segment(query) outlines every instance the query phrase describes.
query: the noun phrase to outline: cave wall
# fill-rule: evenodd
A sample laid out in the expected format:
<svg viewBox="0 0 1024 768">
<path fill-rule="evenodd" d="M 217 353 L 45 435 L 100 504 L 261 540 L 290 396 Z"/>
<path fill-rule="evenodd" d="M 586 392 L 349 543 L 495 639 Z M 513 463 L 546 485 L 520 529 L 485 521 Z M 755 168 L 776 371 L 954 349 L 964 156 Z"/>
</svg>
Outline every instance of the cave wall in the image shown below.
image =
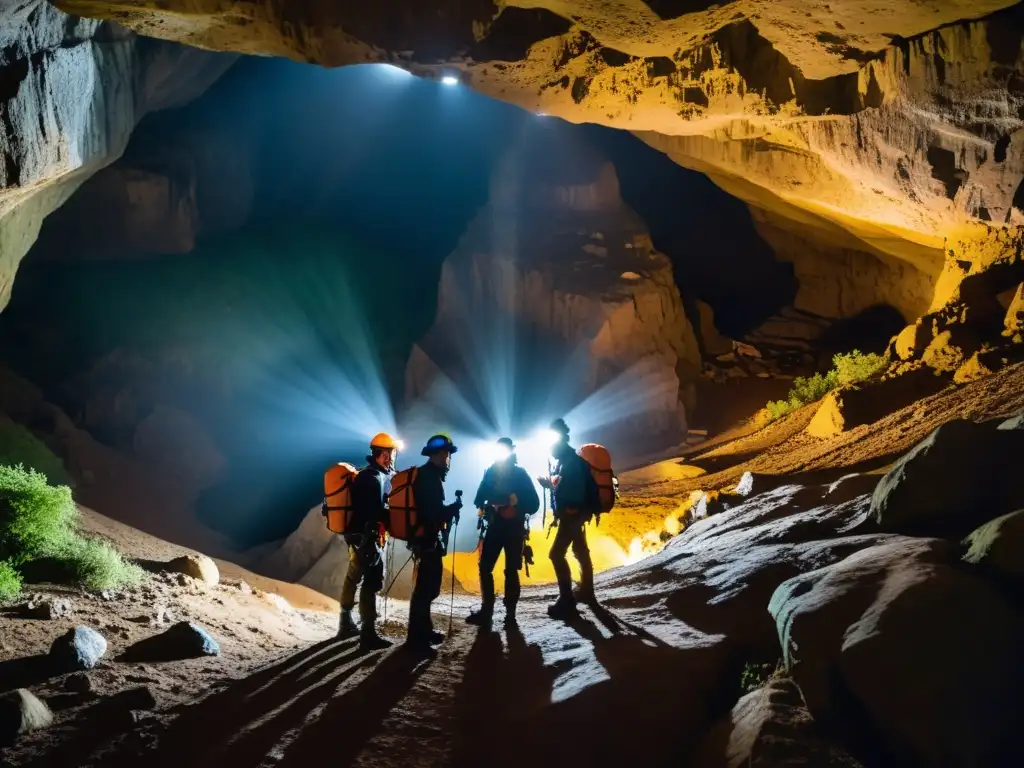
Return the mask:
<svg viewBox="0 0 1024 768">
<path fill-rule="evenodd" d="M 413 351 L 406 373 L 406 401 L 444 410 L 446 391 L 435 387 L 452 380 L 485 420 L 501 429 L 504 409 L 514 403 L 517 418 L 550 417 L 550 409 L 570 408 L 605 387 L 621 387 L 616 414 L 599 414 L 609 423 L 628 416 L 634 439 L 641 435 L 669 446 L 686 434 L 686 409 L 694 405 L 694 384 L 700 372 L 700 353 L 667 257 L 656 251 L 643 221 L 622 201 L 615 168 L 578 136 L 554 124 L 535 124 L 495 167 L 488 205 L 479 212 L 442 268 L 435 323 Z M 629 397 L 643 391 L 643 402 L 631 403 Z M 597 409 L 590 414 L 593 428 L 599 426 Z"/>
<path fill-rule="evenodd" d="M 911 322 L 929 310 L 939 273 L 930 274 L 888 254 L 843 246 L 843 242 L 853 238 L 838 238 L 811 228 L 795 226 L 790 220 L 759 208 L 752 208 L 751 213 L 757 231 L 773 250 L 778 260 L 793 264 L 798 287 L 792 304 L 796 309 L 826 318 L 838 319 L 851 318 L 879 304 L 888 305 L 898 310 L 906 322 Z"/>
<path fill-rule="evenodd" d="M 121 154 L 137 121 L 148 112 L 179 105 L 200 93 L 234 61 L 234 56 L 205 52 L 170 43 L 139 39 L 134 33 L 114 23 L 67 16 L 43 0 L 18 0 L 0 7 L 0 160 L 0 309 L 6 306 L 18 264 L 37 238 L 43 219 L 66 201 L 87 178 Z"/>
</svg>

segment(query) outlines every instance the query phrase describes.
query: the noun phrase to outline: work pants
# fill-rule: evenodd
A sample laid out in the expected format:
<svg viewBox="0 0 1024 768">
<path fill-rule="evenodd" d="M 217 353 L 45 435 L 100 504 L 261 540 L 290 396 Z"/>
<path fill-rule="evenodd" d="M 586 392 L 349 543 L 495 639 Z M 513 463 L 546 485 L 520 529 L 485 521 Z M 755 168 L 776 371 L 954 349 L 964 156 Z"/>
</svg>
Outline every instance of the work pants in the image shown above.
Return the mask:
<svg viewBox="0 0 1024 768">
<path fill-rule="evenodd" d="M 507 612 L 514 612 L 520 593 L 519 573 L 523 564 L 523 552 L 525 535 L 524 522 L 519 516 L 508 520 L 495 515 L 488 524 L 481 552 L 479 566 L 483 606 L 484 613 L 492 613 L 495 600 L 495 586 L 493 572 L 500 554 L 504 551 L 505 596 L 504 601 Z"/>
<path fill-rule="evenodd" d="M 343 584 L 341 598 L 341 606 L 343 610 L 350 610 L 354 607 L 357 587 L 361 583 L 359 594 L 359 616 L 364 628 L 372 627 L 376 619 L 376 595 L 384 585 L 384 567 L 383 550 L 379 547 L 377 537 L 356 535 L 346 539 L 349 545 L 349 561 Z"/>
<path fill-rule="evenodd" d="M 593 568 L 585 532 L 585 525 L 591 516 L 579 513 L 572 514 L 567 512 L 560 515 L 554 541 L 550 549 L 550 556 L 556 575 L 561 600 L 573 602 L 571 571 L 566 558 L 567 551 L 571 544 L 573 553 L 579 563 L 581 571 L 581 590 L 593 593 Z"/>
<path fill-rule="evenodd" d="M 410 602 L 408 635 L 413 639 L 422 639 L 432 631 L 433 627 L 430 614 L 432 602 L 440 595 L 443 577 L 442 554 L 440 549 L 432 547 L 419 552 L 419 559 L 415 573 L 415 582 Z"/>
</svg>

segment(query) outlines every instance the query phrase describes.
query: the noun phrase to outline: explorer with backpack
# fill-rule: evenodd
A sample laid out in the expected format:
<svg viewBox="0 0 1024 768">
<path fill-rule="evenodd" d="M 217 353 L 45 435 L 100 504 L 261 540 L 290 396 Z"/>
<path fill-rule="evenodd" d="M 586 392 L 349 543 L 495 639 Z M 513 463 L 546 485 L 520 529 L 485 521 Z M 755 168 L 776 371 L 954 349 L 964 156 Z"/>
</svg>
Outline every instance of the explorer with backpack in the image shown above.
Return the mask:
<svg viewBox="0 0 1024 768">
<path fill-rule="evenodd" d="M 550 550 L 550 556 L 558 582 L 559 597 L 547 610 L 552 618 L 573 618 L 577 613 L 576 602 L 595 603 L 593 567 L 586 538 L 586 523 L 612 509 L 617 495 L 616 482 L 607 450 L 591 443 L 576 452 L 569 443 L 569 428 L 561 418 L 550 425 L 559 437 L 551 450 L 555 462 L 549 477 L 539 479 L 540 485 L 551 491 L 552 507 L 556 530 L 555 538 Z M 575 594 L 572 589 L 571 571 L 566 556 L 570 546 L 580 566 L 581 574 L 580 586 Z"/>
</svg>

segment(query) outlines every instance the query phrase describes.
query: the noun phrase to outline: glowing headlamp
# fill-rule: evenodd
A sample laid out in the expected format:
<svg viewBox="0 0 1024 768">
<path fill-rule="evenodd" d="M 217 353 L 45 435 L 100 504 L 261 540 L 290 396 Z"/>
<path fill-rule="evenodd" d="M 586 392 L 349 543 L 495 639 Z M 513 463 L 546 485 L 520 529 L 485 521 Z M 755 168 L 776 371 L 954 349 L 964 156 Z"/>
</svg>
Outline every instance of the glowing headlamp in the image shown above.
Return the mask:
<svg viewBox="0 0 1024 768">
<path fill-rule="evenodd" d="M 543 429 L 538 432 L 537 439 L 538 442 L 547 447 L 553 446 L 561 439 L 561 435 L 556 431 L 552 429 Z"/>
<path fill-rule="evenodd" d="M 403 451 L 405 447 L 404 441 L 400 439 L 395 439 L 395 448 L 399 451 Z"/>
</svg>

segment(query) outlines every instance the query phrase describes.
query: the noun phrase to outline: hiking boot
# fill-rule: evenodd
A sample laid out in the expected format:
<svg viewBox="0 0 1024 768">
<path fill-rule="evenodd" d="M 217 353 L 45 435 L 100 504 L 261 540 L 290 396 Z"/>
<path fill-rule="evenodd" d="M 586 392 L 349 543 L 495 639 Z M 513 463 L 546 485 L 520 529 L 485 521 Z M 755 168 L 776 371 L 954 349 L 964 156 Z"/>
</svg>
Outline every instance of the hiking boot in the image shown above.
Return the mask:
<svg viewBox="0 0 1024 768">
<path fill-rule="evenodd" d="M 466 618 L 466 622 L 470 624 L 482 627 L 488 626 L 491 624 L 493 616 L 493 611 L 481 608 L 483 609 L 469 613 L 471 614 Z"/>
<path fill-rule="evenodd" d="M 444 633 L 436 630 L 432 630 L 425 636 L 430 645 L 437 645 L 443 643 L 446 637 Z"/>
<path fill-rule="evenodd" d="M 559 598 L 556 602 L 549 606 L 547 610 L 549 617 L 556 619 L 567 620 L 579 617 L 578 612 L 574 603 L 563 598 Z"/>
<path fill-rule="evenodd" d="M 351 637 L 359 633 L 360 629 L 358 624 L 356 624 L 352 616 L 351 610 L 342 610 L 339 622 L 339 628 L 336 637 L 340 639 Z"/>
<path fill-rule="evenodd" d="M 510 612 L 506 612 L 504 619 L 504 623 L 506 627 L 513 626 L 518 626 L 518 622 L 514 611 Z"/>
<path fill-rule="evenodd" d="M 593 605 L 597 604 L 597 599 L 593 589 L 588 589 L 581 587 L 574 590 L 573 595 L 576 602 L 588 605 Z"/>
<path fill-rule="evenodd" d="M 391 647 L 392 643 L 375 632 L 374 633 L 361 635 L 359 647 L 360 652 L 368 652 L 385 649 Z"/>
<path fill-rule="evenodd" d="M 420 656 L 432 656 L 436 655 L 436 651 L 432 646 L 428 637 L 417 635 L 409 635 L 404 643 L 403 648 L 408 652 Z"/>
</svg>

